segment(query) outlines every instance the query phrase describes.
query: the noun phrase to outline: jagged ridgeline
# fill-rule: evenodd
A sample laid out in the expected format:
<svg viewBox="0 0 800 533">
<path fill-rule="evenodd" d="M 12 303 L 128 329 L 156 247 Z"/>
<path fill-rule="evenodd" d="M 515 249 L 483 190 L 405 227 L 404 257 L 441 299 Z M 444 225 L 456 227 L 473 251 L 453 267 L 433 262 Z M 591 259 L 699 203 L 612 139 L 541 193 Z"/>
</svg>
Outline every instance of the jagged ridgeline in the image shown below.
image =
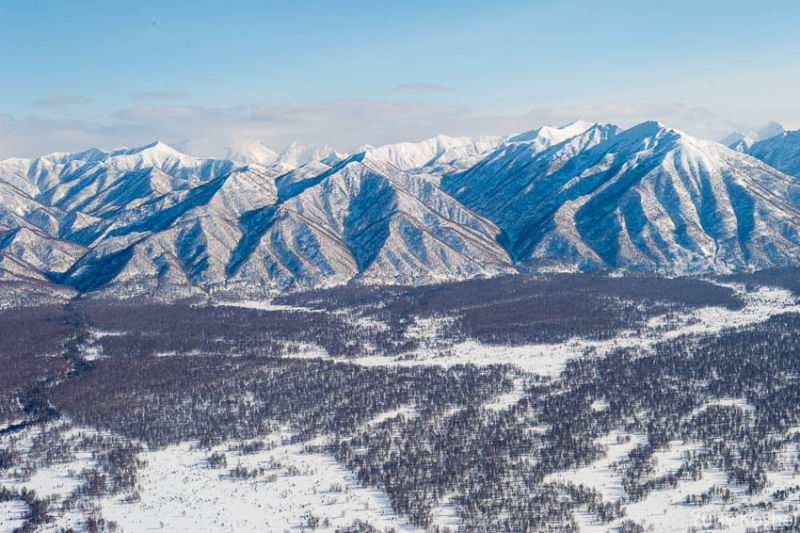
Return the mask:
<svg viewBox="0 0 800 533">
<path fill-rule="evenodd" d="M 84 293 L 99 297 L 168 299 L 257 296 L 289 290 L 330 287 L 349 283 L 414 285 L 526 271 L 622 268 L 672 274 L 729 273 L 800 264 L 800 169 L 797 164 L 798 132 L 762 131 L 763 140 L 742 136 L 731 139 L 732 148 L 698 139 L 651 121 L 628 129 L 579 121 L 560 128 L 545 127 L 511 137 L 454 138 L 442 136 L 417 143 L 362 148 L 351 155 L 293 145 L 279 156 L 260 143 L 230 150 L 227 160 L 194 158 L 160 142 L 134 149 L 53 154 L 35 159 L 10 159 L 0 162 L 0 279 L 7 302 L 53 301 Z"/>
</svg>

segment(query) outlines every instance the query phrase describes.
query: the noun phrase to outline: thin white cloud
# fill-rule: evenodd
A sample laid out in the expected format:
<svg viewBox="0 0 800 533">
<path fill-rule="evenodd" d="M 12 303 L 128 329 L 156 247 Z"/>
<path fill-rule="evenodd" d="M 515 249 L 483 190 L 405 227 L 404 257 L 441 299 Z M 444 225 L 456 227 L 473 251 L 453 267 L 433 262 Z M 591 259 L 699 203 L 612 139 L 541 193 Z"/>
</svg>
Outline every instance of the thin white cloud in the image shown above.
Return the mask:
<svg viewBox="0 0 800 533">
<path fill-rule="evenodd" d="M 164 105 L 146 105 L 119 111 L 114 116 L 119 122 L 114 129 L 129 131 L 149 131 L 168 141 L 172 139 L 184 140 L 246 138 L 260 140 L 275 149 L 280 149 L 294 141 L 309 144 L 330 144 L 341 150 L 348 150 L 366 142 L 375 144 L 405 139 L 414 139 L 437 134 L 439 128 L 461 117 L 469 117 L 470 110 L 461 106 L 441 105 L 356 99 L 340 99 L 308 104 L 290 104 L 271 106 L 253 106 L 222 110 L 212 110 L 196 106 Z"/>
<path fill-rule="evenodd" d="M 184 91 L 140 91 L 131 96 L 138 100 L 175 100 L 188 98 L 189 94 Z"/>
<path fill-rule="evenodd" d="M 397 86 L 393 89 L 397 91 L 414 92 L 449 92 L 454 90 L 454 89 L 430 83 L 404 83 Z"/>
<path fill-rule="evenodd" d="M 59 107 L 77 105 L 84 105 L 92 103 L 93 100 L 85 96 L 53 95 L 34 100 L 31 105 L 38 107 Z"/>
</svg>

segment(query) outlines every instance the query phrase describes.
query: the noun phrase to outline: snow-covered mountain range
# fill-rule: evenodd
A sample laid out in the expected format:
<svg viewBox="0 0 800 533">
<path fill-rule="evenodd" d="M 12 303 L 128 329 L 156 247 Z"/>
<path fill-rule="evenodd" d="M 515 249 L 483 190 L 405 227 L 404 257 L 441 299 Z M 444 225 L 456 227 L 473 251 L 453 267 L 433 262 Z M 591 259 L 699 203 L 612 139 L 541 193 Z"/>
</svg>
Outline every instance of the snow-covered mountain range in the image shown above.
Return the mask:
<svg viewBox="0 0 800 533">
<path fill-rule="evenodd" d="M 34 159 L 10 159 L 0 162 L 0 281 L 17 291 L 37 291 L 67 297 L 79 293 L 112 297 L 152 297 L 169 299 L 209 295 L 253 297 L 278 291 L 349 283 L 418 284 L 544 268 L 584 269 L 625 268 L 681 274 L 720 272 L 800 264 L 800 132 L 784 132 L 736 150 L 650 122 L 627 129 L 579 121 L 559 128 L 545 127 L 509 137 L 456 138 L 440 136 L 420 142 L 363 148 L 352 154 L 293 145 L 279 155 L 255 140 L 228 149 L 227 159 L 197 158 L 158 142 L 140 148 L 53 154 Z"/>
<path fill-rule="evenodd" d="M 757 130 L 746 132 L 735 131 L 730 134 L 723 139 L 721 143 L 735 150 L 745 152 L 755 143 L 759 141 L 763 141 L 782 134 L 787 131 L 781 124 L 773 121 L 769 123 Z"/>
</svg>

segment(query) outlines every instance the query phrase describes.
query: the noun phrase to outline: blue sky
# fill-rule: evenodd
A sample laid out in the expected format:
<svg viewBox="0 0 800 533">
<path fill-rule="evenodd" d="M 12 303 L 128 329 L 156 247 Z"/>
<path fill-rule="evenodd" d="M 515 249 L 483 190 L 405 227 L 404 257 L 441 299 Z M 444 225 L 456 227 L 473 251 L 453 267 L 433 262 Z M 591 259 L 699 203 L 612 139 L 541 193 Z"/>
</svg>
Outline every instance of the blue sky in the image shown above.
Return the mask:
<svg viewBox="0 0 800 533">
<path fill-rule="evenodd" d="M 344 151 L 361 144 L 415 140 L 441 133 L 457 135 L 507 134 L 549 123 L 558 124 L 581 118 L 629 125 L 652 118 L 703 137 L 719 138 L 732 129 L 755 128 L 772 119 L 800 128 L 800 2 L 795 1 L 551 1 L 537 2 L 439 1 L 125 2 L 0 1 L 0 63 L 6 76 L 0 83 L 0 157 L 100 146 L 136 145 L 158 138 L 210 153 L 241 138 L 261 140 L 278 150 L 293 140 L 314 144 L 327 142 Z"/>
</svg>

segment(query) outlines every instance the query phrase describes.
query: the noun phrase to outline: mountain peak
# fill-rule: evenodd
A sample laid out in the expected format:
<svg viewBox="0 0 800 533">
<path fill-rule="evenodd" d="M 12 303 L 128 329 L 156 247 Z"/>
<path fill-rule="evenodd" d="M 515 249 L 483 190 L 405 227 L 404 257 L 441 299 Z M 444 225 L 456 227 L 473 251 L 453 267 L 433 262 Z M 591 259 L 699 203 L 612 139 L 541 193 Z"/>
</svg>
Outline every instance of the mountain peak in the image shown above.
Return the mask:
<svg viewBox="0 0 800 533">
<path fill-rule="evenodd" d="M 779 122 L 772 121 L 765 126 L 760 129 L 756 132 L 758 140 L 764 140 L 785 133 L 786 129 Z"/>
<path fill-rule="evenodd" d="M 148 153 L 154 155 L 158 155 L 164 157 L 180 157 L 185 155 L 173 148 L 165 142 L 158 140 L 155 141 L 143 146 L 124 150 L 122 154 L 112 153 L 112 155 L 132 155 L 144 153 Z"/>
<path fill-rule="evenodd" d="M 375 146 L 368 144 L 362 144 L 355 149 L 354 153 L 357 153 L 366 152 L 375 148 Z"/>
<path fill-rule="evenodd" d="M 53 163 L 63 164 L 68 163 L 71 161 L 82 161 L 91 162 L 100 160 L 108 156 L 111 153 L 97 148 L 90 148 L 90 149 L 78 152 L 54 152 L 40 157 L 39 159 L 49 161 Z"/>
<path fill-rule="evenodd" d="M 589 122 L 581 119 L 577 119 L 561 127 L 560 129 L 577 129 L 585 131 L 597 123 Z"/>
<path fill-rule="evenodd" d="M 646 130 L 648 131 L 657 132 L 662 130 L 671 131 L 677 131 L 667 126 L 663 123 L 655 120 L 651 120 L 640 123 L 628 129 L 633 130 L 638 129 L 642 131 Z"/>
<path fill-rule="evenodd" d="M 313 161 L 321 161 L 336 155 L 340 160 L 343 156 L 335 151 L 330 145 L 326 144 L 322 147 L 314 146 L 307 146 L 297 142 L 293 142 L 275 159 L 274 166 L 286 170 L 292 170 Z"/>
<path fill-rule="evenodd" d="M 447 173 L 465 169 L 474 164 L 483 156 L 494 149 L 505 140 L 501 137 L 452 137 L 445 135 L 439 135 L 417 142 L 404 142 L 369 148 L 365 150 L 372 159 L 385 161 L 400 169 L 439 173 Z"/>
<path fill-rule="evenodd" d="M 232 143 L 231 146 L 226 147 L 226 158 L 238 164 L 250 165 L 255 164 L 265 166 L 269 166 L 275 163 L 278 158 L 278 154 L 263 143 L 263 142 L 256 140 L 243 140 L 236 143 Z"/>
<path fill-rule="evenodd" d="M 658 121 L 645 121 L 621 132 L 619 136 L 620 140 L 629 139 L 660 139 L 667 136 L 674 137 L 675 139 L 690 138 L 687 134 L 679 130 L 670 127 Z"/>
<path fill-rule="evenodd" d="M 544 144 L 548 146 L 560 143 L 567 139 L 580 134 L 591 128 L 595 124 L 582 120 L 576 120 L 563 126 L 557 127 L 547 125 L 521 133 L 509 139 L 509 142 L 516 142 L 520 143 L 529 142 L 536 142 Z"/>
</svg>

